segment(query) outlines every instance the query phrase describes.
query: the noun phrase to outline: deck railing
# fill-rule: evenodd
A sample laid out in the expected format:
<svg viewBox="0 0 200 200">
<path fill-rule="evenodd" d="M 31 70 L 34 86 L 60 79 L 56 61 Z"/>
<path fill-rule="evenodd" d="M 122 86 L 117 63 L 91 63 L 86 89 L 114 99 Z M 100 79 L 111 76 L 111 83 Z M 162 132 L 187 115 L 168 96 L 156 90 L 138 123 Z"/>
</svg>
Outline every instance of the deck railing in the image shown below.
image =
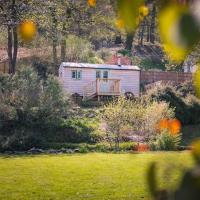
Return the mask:
<svg viewBox="0 0 200 200">
<path fill-rule="evenodd" d="M 97 94 L 100 95 L 119 95 L 120 93 L 120 80 L 118 79 L 97 79 Z"/>
<path fill-rule="evenodd" d="M 120 86 L 120 80 L 118 79 L 101 79 L 99 78 L 94 81 L 90 83 L 84 87 L 84 97 L 89 97 L 97 95 L 97 96 L 112 95 L 120 95 L 121 91 Z"/>
</svg>

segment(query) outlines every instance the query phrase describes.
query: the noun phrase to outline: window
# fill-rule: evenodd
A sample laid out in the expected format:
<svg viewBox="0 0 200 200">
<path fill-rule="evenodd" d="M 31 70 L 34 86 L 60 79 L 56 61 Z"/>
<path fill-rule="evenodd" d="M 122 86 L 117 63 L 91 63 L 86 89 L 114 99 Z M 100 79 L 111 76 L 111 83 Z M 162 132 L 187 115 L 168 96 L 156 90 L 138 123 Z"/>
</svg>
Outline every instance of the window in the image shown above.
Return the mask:
<svg viewBox="0 0 200 200">
<path fill-rule="evenodd" d="M 72 71 L 72 79 L 76 79 L 76 71 Z"/>
<path fill-rule="evenodd" d="M 108 78 L 108 71 L 103 71 L 103 78 Z"/>
<path fill-rule="evenodd" d="M 72 79 L 79 80 L 81 80 L 82 76 L 82 75 L 81 71 L 77 70 L 72 70 Z"/>
<path fill-rule="evenodd" d="M 96 71 L 96 78 L 106 78 L 104 79 L 108 78 L 108 71 L 103 71 L 100 70 Z"/>
<path fill-rule="evenodd" d="M 101 71 L 96 71 L 96 78 L 101 78 Z"/>
<path fill-rule="evenodd" d="M 80 80 L 81 80 L 81 71 L 77 71 L 77 79 Z"/>
</svg>

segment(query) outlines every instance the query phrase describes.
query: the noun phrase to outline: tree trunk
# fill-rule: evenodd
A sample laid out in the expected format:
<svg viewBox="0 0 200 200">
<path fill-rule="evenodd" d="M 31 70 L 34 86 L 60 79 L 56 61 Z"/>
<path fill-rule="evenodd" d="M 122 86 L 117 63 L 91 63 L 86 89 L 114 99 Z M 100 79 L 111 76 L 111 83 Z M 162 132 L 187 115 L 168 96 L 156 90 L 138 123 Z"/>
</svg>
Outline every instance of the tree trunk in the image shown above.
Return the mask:
<svg viewBox="0 0 200 200">
<path fill-rule="evenodd" d="M 125 45 L 125 49 L 129 51 L 131 51 L 133 46 L 134 32 L 130 33 L 127 33 Z"/>
<path fill-rule="evenodd" d="M 57 58 L 57 40 L 55 39 L 53 39 L 52 47 L 53 61 L 54 66 L 57 66 L 58 61 Z"/>
<path fill-rule="evenodd" d="M 118 45 L 122 43 L 122 39 L 120 34 L 116 36 L 115 39 L 115 45 Z"/>
<path fill-rule="evenodd" d="M 53 6 L 49 9 L 51 10 L 52 26 L 51 24 L 52 32 L 52 51 L 53 63 L 55 67 L 55 73 L 57 70 L 57 66 L 58 62 L 57 57 L 57 26 L 56 11 L 55 6 Z"/>
<path fill-rule="evenodd" d="M 64 62 L 65 61 L 66 51 L 66 40 L 64 39 L 62 39 L 61 44 L 61 62 Z"/>
<path fill-rule="evenodd" d="M 8 53 L 9 69 L 9 74 L 14 74 L 16 70 L 17 55 L 18 49 L 18 38 L 17 29 L 16 27 L 10 28 L 12 27 L 8 26 Z"/>
<path fill-rule="evenodd" d="M 14 27 L 13 30 L 13 53 L 12 64 L 13 68 L 12 66 L 13 70 L 13 73 L 15 73 L 16 69 L 17 56 L 18 50 L 18 40 L 17 27 Z"/>
<path fill-rule="evenodd" d="M 8 48 L 7 52 L 8 50 L 8 55 L 9 69 L 9 74 L 13 74 L 12 57 L 12 53 L 13 45 L 12 47 L 13 42 L 13 38 L 12 29 L 9 25 L 8 27 Z"/>
<path fill-rule="evenodd" d="M 66 30 L 66 22 L 63 22 L 62 33 L 61 48 L 61 62 L 64 62 L 65 61 L 66 51 L 66 42 L 65 38 Z"/>
<path fill-rule="evenodd" d="M 115 139 L 115 150 L 118 151 L 120 150 L 120 141 L 118 133 Z"/>
<path fill-rule="evenodd" d="M 153 6 L 151 21 L 150 29 L 149 33 L 150 31 L 150 41 L 151 43 L 155 43 L 155 27 L 156 13 L 156 7 L 155 2 Z"/>
<path fill-rule="evenodd" d="M 147 31 L 146 40 L 148 42 L 150 42 L 150 26 L 148 21 L 147 25 L 146 29 L 147 27 Z"/>
<path fill-rule="evenodd" d="M 11 10 L 12 8 L 12 17 L 13 23 L 12 25 L 8 25 L 8 52 L 9 68 L 9 74 L 14 74 L 16 69 L 17 56 L 18 48 L 18 36 L 16 24 L 17 17 L 15 5 L 15 0 L 13 0 L 12 3 Z"/>
<path fill-rule="evenodd" d="M 143 43 L 144 36 L 145 28 L 145 22 L 144 20 L 141 24 L 139 32 L 139 38 L 138 42 L 139 40 L 139 45 L 141 45 L 142 47 Z"/>
</svg>

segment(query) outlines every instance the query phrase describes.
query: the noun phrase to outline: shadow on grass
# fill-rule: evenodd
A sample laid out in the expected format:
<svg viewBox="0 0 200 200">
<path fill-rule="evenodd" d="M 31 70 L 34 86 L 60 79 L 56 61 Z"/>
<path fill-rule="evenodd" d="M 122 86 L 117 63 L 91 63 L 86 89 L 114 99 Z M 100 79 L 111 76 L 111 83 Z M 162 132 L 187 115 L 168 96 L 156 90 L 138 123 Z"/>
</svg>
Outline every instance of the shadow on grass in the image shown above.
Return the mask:
<svg viewBox="0 0 200 200">
<path fill-rule="evenodd" d="M 57 153 L 58 154 L 49 153 L 31 154 L 25 154 L 27 153 L 21 154 L 6 154 L 0 153 L 0 159 L 23 158 L 27 159 L 30 158 L 47 157 L 62 157 L 81 156 L 85 156 L 91 154 L 103 154 L 118 155 L 122 155 L 124 154 L 138 156 L 142 154 L 148 155 L 155 154 L 160 154 L 182 153 L 182 151 L 151 151 L 145 152 L 129 151 L 125 152 L 125 151 L 123 152 L 97 152 L 79 153 L 71 153 L 73 154 L 65 153 L 61 153 L 63 154 Z"/>
</svg>

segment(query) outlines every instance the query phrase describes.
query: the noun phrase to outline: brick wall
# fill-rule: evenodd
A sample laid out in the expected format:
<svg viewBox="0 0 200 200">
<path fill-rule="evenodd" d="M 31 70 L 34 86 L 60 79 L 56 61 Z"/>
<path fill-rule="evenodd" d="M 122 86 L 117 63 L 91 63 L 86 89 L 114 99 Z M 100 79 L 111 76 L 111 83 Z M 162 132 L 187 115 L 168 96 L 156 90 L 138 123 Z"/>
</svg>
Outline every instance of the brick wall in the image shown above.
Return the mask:
<svg viewBox="0 0 200 200">
<path fill-rule="evenodd" d="M 172 82 L 179 83 L 187 81 L 192 81 L 192 73 L 174 72 L 159 72 L 145 71 L 141 71 L 141 82 L 142 84 L 146 84 L 153 83 L 159 81 L 168 82 Z"/>
</svg>

